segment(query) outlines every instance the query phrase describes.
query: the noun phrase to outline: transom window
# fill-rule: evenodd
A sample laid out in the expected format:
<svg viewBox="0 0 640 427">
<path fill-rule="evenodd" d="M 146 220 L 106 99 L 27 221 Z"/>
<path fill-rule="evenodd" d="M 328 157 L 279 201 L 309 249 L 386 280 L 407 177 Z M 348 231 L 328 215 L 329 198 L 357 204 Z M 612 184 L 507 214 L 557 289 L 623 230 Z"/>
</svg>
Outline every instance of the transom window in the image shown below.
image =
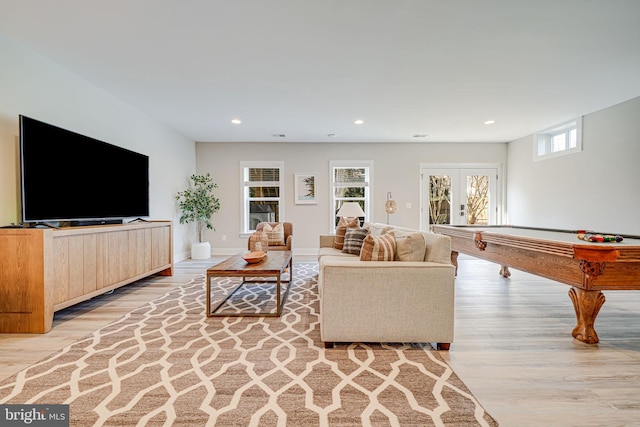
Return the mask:
<svg viewBox="0 0 640 427">
<path fill-rule="evenodd" d="M 330 216 L 332 219 L 331 230 L 335 230 L 340 218 L 336 214 L 344 202 L 358 202 L 365 213 L 364 221 L 370 221 L 371 189 L 371 182 L 373 167 L 373 161 L 331 161 L 330 163 L 332 182 L 332 202 L 331 207 L 332 211 Z"/>
<path fill-rule="evenodd" d="M 243 208 L 242 212 L 243 218 L 243 233 L 250 233 L 255 231 L 257 224 L 261 222 L 281 222 L 284 204 L 282 199 L 284 182 L 284 162 L 277 161 L 273 162 L 241 162 L 242 180 L 243 184 L 242 191 Z"/>
<path fill-rule="evenodd" d="M 581 135 L 582 120 L 579 117 L 578 119 L 570 121 L 538 133 L 537 132 L 534 144 L 534 160 L 541 160 L 546 158 L 555 157 L 581 151 L 582 146 Z"/>
</svg>

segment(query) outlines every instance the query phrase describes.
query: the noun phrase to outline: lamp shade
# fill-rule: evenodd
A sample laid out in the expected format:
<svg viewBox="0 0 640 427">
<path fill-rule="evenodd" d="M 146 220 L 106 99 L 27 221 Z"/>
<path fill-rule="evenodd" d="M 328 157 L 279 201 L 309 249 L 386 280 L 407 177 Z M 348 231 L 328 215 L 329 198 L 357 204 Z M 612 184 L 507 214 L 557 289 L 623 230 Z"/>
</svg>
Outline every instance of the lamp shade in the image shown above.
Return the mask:
<svg viewBox="0 0 640 427">
<path fill-rule="evenodd" d="M 337 214 L 338 217 L 349 217 L 347 218 L 356 217 L 364 217 L 365 214 L 361 207 L 359 203 L 355 202 L 344 202 L 340 208 Z"/>
<path fill-rule="evenodd" d="M 390 199 L 385 202 L 385 212 L 388 214 L 392 214 L 396 212 L 397 206 L 396 202 L 394 200 Z"/>
</svg>

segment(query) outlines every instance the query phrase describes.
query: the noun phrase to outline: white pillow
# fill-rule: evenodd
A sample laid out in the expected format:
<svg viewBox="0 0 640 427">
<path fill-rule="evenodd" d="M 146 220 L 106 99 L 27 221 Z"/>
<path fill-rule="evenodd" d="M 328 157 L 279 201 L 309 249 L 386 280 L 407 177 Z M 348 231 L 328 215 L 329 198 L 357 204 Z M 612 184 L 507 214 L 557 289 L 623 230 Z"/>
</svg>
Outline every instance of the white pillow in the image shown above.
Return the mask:
<svg viewBox="0 0 640 427">
<path fill-rule="evenodd" d="M 272 227 L 270 224 L 266 223 L 263 226 L 262 230 L 266 233 L 268 238 L 268 242 L 270 246 L 283 245 L 285 244 L 284 239 L 284 229 L 283 224 L 279 223 L 276 224 Z"/>
<path fill-rule="evenodd" d="M 368 222 L 363 225 L 364 228 L 367 228 L 371 231 L 368 233 L 374 236 L 380 236 L 394 229 L 392 226 L 380 224 L 368 223 Z"/>
</svg>

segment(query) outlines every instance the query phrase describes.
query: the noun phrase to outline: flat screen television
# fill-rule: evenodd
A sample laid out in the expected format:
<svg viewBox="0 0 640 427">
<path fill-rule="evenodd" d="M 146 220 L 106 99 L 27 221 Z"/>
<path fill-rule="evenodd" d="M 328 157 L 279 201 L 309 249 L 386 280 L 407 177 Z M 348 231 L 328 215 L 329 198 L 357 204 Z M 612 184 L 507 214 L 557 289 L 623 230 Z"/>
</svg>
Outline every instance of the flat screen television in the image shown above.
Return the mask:
<svg viewBox="0 0 640 427">
<path fill-rule="evenodd" d="M 144 217 L 149 215 L 149 160 L 148 156 L 21 115 L 20 116 L 21 205 L 23 223 L 43 223 L 68 222 L 72 225 L 79 225 L 120 222 L 128 217 Z"/>
</svg>

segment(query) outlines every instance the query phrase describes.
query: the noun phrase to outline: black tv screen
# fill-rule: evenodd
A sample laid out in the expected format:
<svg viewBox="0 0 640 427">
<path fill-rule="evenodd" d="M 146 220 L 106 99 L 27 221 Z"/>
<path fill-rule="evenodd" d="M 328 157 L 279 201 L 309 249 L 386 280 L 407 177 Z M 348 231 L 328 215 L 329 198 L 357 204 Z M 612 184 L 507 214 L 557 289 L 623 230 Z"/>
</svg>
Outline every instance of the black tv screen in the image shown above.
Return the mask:
<svg viewBox="0 0 640 427">
<path fill-rule="evenodd" d="M 22 218 L 24 223 L 68 221 L 97 221 L 149 216 L 149 157 L 141 154 L 28 117 L 20 115 L 20 139 Z"/>
</svg>

